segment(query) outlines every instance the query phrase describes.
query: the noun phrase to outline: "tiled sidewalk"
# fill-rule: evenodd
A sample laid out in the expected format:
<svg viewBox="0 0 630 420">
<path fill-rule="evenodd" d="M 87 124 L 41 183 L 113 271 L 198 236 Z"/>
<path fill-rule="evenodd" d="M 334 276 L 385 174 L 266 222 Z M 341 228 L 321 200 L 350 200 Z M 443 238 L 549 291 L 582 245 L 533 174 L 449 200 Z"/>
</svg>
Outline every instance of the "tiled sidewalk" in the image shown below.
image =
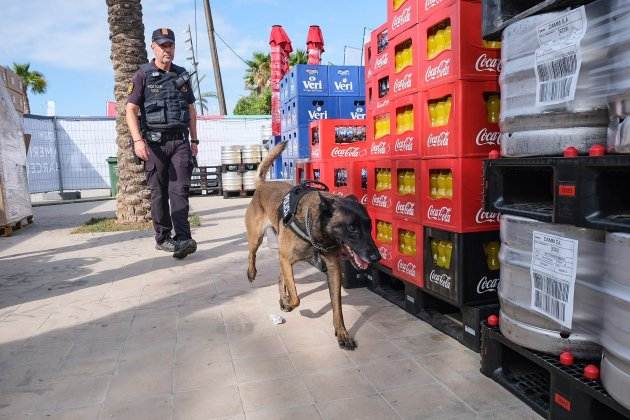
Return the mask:
<svg viewBox="0 0 630 420">
<path fill-rule="evenodd" d="M 339 349 L 334 337 L 330 304 L 324 276 L 305 264 L 295 268 L 302 305 L 288 315 L 279 310 L 277 288 L 278 264 L 274 252 L 262 245 L 258 261 L 259 277 L 251 287 L 245 277 L 246 251 L 243 216 L 248 200 L 201 197 L 192 200 L 193 211 L 201 216 L 202 226 L 193 230 L 200 247 L 197 253 L 181 262 L 155 250 L 149 232 L 69 235 L 70 228 L 92 217 L 113 215 L 114 202 L 70 204 L 35 208 L 35 224 L 10 238 L 0 238 L 0 418 L 5 419 L 278 419 L 522 419 L 536 419 L 537 415 L 505 390 L 479 373 L 479 356 L 365 289 L 344 291 L 344 318 L 359 347 L 354 353 Z M 269 314 L 279 314 L 287 319 L 283 325 L 272 324 Z"/>
</svg>

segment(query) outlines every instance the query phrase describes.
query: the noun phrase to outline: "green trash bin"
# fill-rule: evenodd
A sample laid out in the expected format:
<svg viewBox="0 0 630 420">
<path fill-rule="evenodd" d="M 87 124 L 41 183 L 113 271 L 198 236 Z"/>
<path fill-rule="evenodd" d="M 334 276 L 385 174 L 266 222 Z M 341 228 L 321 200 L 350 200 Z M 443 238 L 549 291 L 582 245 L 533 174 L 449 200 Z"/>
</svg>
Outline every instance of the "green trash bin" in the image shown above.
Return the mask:
<svg viewBox="0 0 630 420">
<path fill-rule="evenodd" d="M 116 197 L 118 190 L 118 174 L 117 157 L 108 157 L 107 161 L 109 169 L 109 173 L 111 188 L 111 196 Z"/>
</svg>

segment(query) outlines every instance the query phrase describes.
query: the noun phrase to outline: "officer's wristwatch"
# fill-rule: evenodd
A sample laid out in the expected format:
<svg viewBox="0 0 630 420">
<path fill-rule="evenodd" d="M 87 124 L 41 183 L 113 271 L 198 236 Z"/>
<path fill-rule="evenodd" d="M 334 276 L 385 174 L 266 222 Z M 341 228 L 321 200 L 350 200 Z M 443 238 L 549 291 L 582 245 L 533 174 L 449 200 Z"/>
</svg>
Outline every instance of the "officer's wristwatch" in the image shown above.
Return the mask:
<svg viewBox="0 0 630 420">
<path fill-rule="evenodd" d="M 198 144 L 200 143 L 198 139 L 192 139 L 190 140 L 191 144 Z"/>
</svg>

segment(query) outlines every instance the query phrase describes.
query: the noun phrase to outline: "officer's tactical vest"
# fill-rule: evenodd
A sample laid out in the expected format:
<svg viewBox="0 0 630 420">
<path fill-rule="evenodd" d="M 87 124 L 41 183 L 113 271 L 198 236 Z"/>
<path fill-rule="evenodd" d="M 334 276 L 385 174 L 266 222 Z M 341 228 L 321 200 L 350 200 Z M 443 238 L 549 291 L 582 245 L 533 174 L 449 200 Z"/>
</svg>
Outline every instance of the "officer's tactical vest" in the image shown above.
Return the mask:
<svg viewBox="0 0 630 420">
<path fill-rule="evenodd" d="M 176 89 L 175 81 L 181 73 L 187 71 L 183 68 L 172 64 L 169 72 L 158 71 L 152 63 L 146 63 L 140 67 L 144 74 L 144 103 L 141 109 L 141 121 L 143 130 L 145 129 L 157 131 L 161 131 L 173 129 L 183 129 L 188 128 L 190 117 L 186 97 L 186 93 Z M 187 82 L 183 89 L 190 88 Z"/>
</svg>

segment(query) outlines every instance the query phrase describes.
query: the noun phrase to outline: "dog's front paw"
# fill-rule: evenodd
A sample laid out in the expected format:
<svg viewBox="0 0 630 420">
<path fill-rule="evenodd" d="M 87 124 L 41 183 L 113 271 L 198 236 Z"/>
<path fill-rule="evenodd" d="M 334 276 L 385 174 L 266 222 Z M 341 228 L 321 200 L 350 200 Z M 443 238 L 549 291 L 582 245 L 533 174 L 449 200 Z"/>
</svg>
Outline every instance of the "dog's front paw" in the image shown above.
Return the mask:
<svg viewBox="0 0 630 420">
<path fill-rule="evenodd" d="M 290 312 L 295 308 L 289 304 L 288 299 L 287 300 L 280 298 L 279 303 L 281 310 L 285 312 Z"/>
<path fill-rule="evenodd" d="M 248 269 L 247 272 L 247 276 L 250 283 L 254 281 L 257 274 L 257 270 L 255 269 Z"/>
<path fill-rule="evenodd" d="M 341 348 L 345 350 L 353 350 L 357 347 L 355 341 L 352 339 L 347 331 L 342 331 L 344 332 L 340 332 L 336 333 L 338 343 L 340 347 Z"/>
</svg>

